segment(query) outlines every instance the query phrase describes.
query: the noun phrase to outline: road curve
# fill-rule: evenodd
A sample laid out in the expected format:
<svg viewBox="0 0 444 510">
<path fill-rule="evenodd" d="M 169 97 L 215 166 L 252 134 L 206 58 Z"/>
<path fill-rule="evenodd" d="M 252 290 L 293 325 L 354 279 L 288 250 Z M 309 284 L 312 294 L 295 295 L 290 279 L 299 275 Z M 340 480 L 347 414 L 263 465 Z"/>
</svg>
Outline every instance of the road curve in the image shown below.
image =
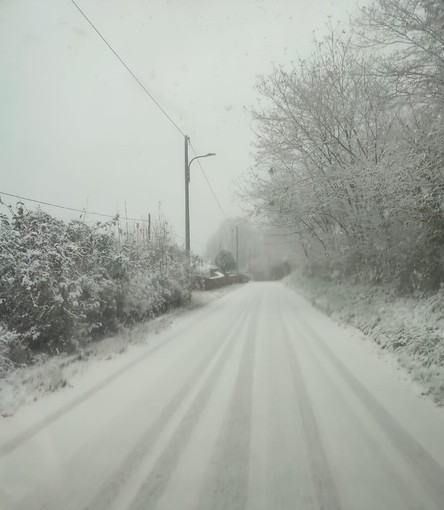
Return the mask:
<svg viewBox="0 0 444 510">
<path fill-rule="evenodd" d="M 251 283 L 232 292 L 175 324 L 170 330 L 160 334 L 155 348 L 150 348 L 141 357 L 31 425 L 19 424 L 15 437 L 2 437 L 0 424 L 0 509 L 10 510 L 140 510 L 144 509 L 250 510 L 289 509 L 312 510 L 442 510 L 444 506 L 444 421 L 442 412 L 426 401 L 419 399 L 397 370 L 378 356 L 376 349 L 354 332 L 338 326 L 292 290 L 279 283 Z"/>
</svg>

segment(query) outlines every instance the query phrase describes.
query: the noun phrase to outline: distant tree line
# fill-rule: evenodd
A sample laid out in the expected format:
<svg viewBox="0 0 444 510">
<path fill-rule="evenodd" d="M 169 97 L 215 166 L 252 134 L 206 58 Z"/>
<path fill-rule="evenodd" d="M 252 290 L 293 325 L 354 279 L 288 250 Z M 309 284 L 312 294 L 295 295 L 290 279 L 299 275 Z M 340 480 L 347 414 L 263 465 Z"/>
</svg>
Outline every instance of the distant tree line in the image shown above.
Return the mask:
<svg viewBox="0 0 444 510">
<path fill-rule="evenodd" d="M 310 59 L 300 59 L 293 68 L 276 67 L 270 75 L 260 78 L 257 85 L 260 100 L 251 110 L 257 133 L 255 166 L 251 169 L 243 192 L 252 205 L 252 213 L 283 236 L 299 240 L 309 271 L 328 277 L 395 283 L 399 291 L 409 292 L 415 289 L 437 289 L 444 278 L 444 5 L 441 0 L 375 0 L 370 6 L 361 8 L 351 27 L 329 26 L 328 36 L 314 41 Z"/>
<path fill-rule="evenodd" d="M 289 243 L 276 236 L 257 222 L 253 223 L 248 217 L 239 217 L 225 219 L 208 241 L 205 257 L 225 272 L 233 271 L 236 267 L 236 261 L 233 254 L 236 253 L 236 226 L 238 231 L 239 272 L 250 275 L 252 279 L 261 280 L 270 280 L 279 279 L 288 273 L 288 260 L 298 247 L 296 242 Z"/>
</svg>

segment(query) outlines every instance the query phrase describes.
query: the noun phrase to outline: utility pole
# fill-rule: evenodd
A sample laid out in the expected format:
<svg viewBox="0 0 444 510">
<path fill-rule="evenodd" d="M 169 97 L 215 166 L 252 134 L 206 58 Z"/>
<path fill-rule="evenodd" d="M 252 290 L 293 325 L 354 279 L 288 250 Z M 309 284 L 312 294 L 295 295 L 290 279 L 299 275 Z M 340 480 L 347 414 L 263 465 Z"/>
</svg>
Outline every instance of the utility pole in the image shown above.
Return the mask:
<svg viewBox="0 0 444 510">
<path fill-rule="evenodd" d="M 238 276 L 239 272 L 239 254 L 238 237 L 238 225 L 236 225 L 236 273 Z"/>
<path fill-rule="evenodd" d="M 148 217 L 148 230 L 147 235 L 148 243 L 150 242 L 151 238 L 151 215 L 149 212 Z"/>
<path fill-rule="evenodd" d="M 190 221 L 189 198 L 190 169 L 190 168 L 193 161 L 200 158 L 204 158 L 217 155 L 214 153 L 209 153 L 202 155 L 196 156 L 189 162 L 188 149 L 190 139 L 186 134 L 184 137 L 185 147 L 184 146 L 185 165 L 185 247 L 188 254 L 190 253 Z"/>
<path fill-rule="evenodd" d="M 185 157 L 185 246 L 187 253 L 190 253 L 190 222 L 189 199 L 189 192 L 190 172 L 188 158 L 188 153 L 189 137 L 185 134 L 185 153 L 184 151 Z"/>
</svg>

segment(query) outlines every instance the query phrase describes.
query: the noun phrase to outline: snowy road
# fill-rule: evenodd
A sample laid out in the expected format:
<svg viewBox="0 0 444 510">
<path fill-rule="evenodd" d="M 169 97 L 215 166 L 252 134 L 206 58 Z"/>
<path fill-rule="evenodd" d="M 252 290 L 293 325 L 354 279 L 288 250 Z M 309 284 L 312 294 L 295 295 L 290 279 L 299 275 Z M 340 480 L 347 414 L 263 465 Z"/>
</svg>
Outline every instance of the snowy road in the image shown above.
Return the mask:
<svg viewBox="0 0 444 510">
<path fill-rule="evenodd" d="M 202 509 L 252 509 L 442 510 L 444 506 L 444 421 L 442 412 L 417 397 L 393 366 L 379 358 L 374 347 L 355 334 L 337 326 L 294 292 L 278 283 L 252 283 L 228 294 L 200 310 L 192 312 L 157 337 L 156 343 L 135 351 L 134 357 L 122 356 L 113 369 L 75 391 L 59 392 L 52 404 L 39 402 L 8 420 L 0 421 L 0 508 L 31 510 Z"/>
</svg>

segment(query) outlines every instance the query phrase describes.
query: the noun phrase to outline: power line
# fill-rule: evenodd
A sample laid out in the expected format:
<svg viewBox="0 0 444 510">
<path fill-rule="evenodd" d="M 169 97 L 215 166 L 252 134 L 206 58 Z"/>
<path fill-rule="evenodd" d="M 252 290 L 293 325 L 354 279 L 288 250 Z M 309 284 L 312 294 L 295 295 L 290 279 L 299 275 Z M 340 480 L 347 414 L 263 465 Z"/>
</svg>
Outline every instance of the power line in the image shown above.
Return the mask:
<svg viewBox="0 0 444 510">
<path fill-rule="evenodd" d="M 225 219 L 228 219 L 226 214 L 214 190 L 206 174 L 200 161 L 200 159 L 197 159 L 197 162 L 208 185 Z M 197 153 L 192 144 L 190 140 L 190 145 L 193 152 L 196 157 Z"/>
<path fill-rule="evenodd" d="M 78 212 L 86 215 L 90 215 L 111 218 L 117 218 L 124 219 L 130 221 L 149 223 L 149 220 L 145 219 L 128 218 L 124 217 L 117 213 L 113 215 L 88 211 L 84 209 L 79 209 L 60 205 L 38 200 L 34 199 L 27 198 L 22 196 L 8 193 L 0 191 L 0 195 L 3 195 L 35 203 L 57 208 L 66 210 L 74 212 Z"/>
<path fill-rule="evenodd" d="M 77 9 L 80 13 L 108 47 L 133 78 L 143 90 L 156 105 L 159 109 L 169 121 L 176 129 L 180 133 L 184 136 L 186 135 L 184 133 L 177 124 L 160 104 L 137 77 L 134 73 L 114 49 L 92 22 L 85 13 L 74 0 L 71 0 L 72 3 Z"/>
<path fill-rule="evenodd" d="M 82 214 L 103 217 L 110 218 L 114 219 L 117 218 L 121 220 L 125 220 L 137 222 L 147 223 L 150 221 L 146 219 L 129 218 L 125 218 L 118 214 L 113 215 L 101 213 L 74 208 L 51 203 L 34 199 L 24 197 L 19 195 L 7 193 L 0 190 L 0 204 L 1 202 L 1 195 L 3 195 L 21 200 L 48 206 L 61 209 L 66 210 L 73 212 L 77 212 Z M 184 240 L 184 237 L 173 232 L 170 233 L 175 237 Z M 206 246 L 202 243 L 196 243 L 204 246 Z"/>
<path fill-rule="evenodd" d="M 72 3 L 93 29 L 112 52 L 133 78 L 159 109 L 176 129 L 180 133 L 184 136 L 186 136 L 185 134 L 167 112 L 147 89 L 125 62 L 113 48 L 85 13 L 74 0 L 71 0 Z M 198 164 L 213 195 L 224 217 L 227 218 L 224 210 L 212 186 L 205 173 L 200 161 L 198 159 Z M 197 153 L 191 143 L 190 144 L 195 155 L 197 156 Z"/>
<path fill-rule="evenodd" d="M 82 209 L 72 208 L 38 200 L 28 198 L 0 191 L 0 195 L 3 195 L 31 202 L 48 206 L 80 213 L 110 218 L 114 218 L 119 215 L 112 215 L 100 213 L 89 211 Z M 129 217 L 128 220 L 141 221 L 149 221 L 147 220 L 135 220 Z"/>
</svg>

